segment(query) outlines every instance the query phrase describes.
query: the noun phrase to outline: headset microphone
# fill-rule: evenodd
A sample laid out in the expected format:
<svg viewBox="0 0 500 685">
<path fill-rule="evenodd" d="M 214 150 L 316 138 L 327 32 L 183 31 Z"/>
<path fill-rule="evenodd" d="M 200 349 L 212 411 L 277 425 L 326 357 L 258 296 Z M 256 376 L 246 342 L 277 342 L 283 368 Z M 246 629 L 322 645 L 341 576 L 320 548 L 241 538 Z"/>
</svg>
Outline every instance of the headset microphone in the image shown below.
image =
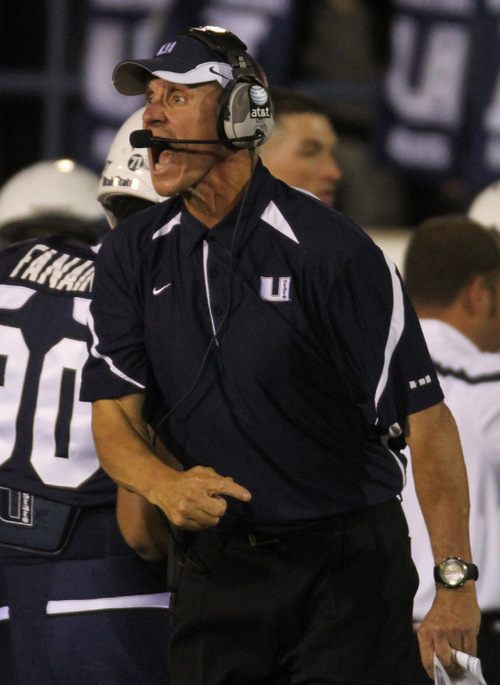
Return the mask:
<svg viewBox="0 0 500 685">
<path fill-rule="evenodd" d="M 152 130 L 142 129 L 140 130 L 132 131 L 130 135 L 130 144 L 135 148 L 145 148 L 155 146 L 161 147 L 167 149 L 175 150 L 176 148 L 172 145 L 185 144 L 216 144 L 214 143 L 224 144 L 227 142 L 245 142 L 256 141 L 264 139 L 265 135 L 262 131 L 258 130 L 252 135 L 232 138 L 227 141 L 216 139 L 199 139 L 195 140 L 187 139 L 179 139 L 165 138 L 153 136 Z"/>
</svg>

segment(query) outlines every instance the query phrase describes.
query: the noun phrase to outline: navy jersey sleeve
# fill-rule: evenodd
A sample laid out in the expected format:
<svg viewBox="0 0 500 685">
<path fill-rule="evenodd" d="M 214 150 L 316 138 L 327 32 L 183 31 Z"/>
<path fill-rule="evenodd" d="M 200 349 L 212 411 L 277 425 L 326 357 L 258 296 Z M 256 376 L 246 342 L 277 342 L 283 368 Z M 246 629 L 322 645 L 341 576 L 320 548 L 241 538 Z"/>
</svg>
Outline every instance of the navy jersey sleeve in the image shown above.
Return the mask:
<svg viewBox="0 0 500 685">
<path fill-rule="evenodd" d="M 148 384 L 149 370 L 144 340 L 144 327 L 141 309 L 141 293 L 136 281 L 141 257 L 140 246 L 136 245 L 127 232 L 118 228 L 105 239 L 97 257 L 89 324 L 90 333 L 89 356 L 83 370 L 81 396 L 82 401 L 92 401 L 123 396 L 144 390 Z"/>
<path fill-rule="evenodd" d="M 416 314 L 403 286 L 395 265 L 371 241 L 358 248 L 343 269 L 330 297 L 328 314 L 331 337 L 335 342 L 336 352 L 342 361 L 342 371 L 368 423 L 384 431 L 397 423 L 402 427 L 407 416 L 437 403 L 444 398 Z"/>
</svg>

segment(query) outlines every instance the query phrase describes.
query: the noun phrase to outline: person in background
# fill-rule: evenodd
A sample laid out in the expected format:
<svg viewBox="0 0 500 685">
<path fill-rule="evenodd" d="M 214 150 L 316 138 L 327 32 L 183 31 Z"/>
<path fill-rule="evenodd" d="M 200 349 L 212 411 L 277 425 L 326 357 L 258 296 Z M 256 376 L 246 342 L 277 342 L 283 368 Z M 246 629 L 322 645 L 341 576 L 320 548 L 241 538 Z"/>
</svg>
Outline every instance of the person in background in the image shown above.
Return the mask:
<svg viewBox="0 0 500 685">
<path fill-rule="evenodd" d="M 274 176 L 292 186 L 309 191 L 331 207 L 335 205 L 337 186 L 342 177 L 342 173 L 336 158 L 338 138 L 327 111 L 320 102 L 302 92 L 280 87 L 270 88 L 270 94 L 274 107 L 275 124 L 273 135 L 258 151 L 264 164 Z"/>
<path fill-rule="evenodd" d="M 116 484 L 100 469 L 92 438 L 90 408 L 78 399 L 82 365 L 86 359 L 87 315 L 94 272 L 95 244 L 106 233 L 104 214 L 96 198 L 100 177 L 70 160 L 40 162 L 17 173 L 0 191 L 0 235 L 6 247 L 0 252 L 0 616 L 0 648 L 2 681 L 11 685 L 103 685 L 137 685 L 168 682 L 166 646 L 169 638 L 169 597 L 165 584 L 165 562 L 142 561 L 124 541 L 116 521 Z M 123 181 L 132 176 L 125 166 L 119 173 Z M 109 157 L 108 170 L 119 161 Z M 149 552 L 147 558 L 158 559 L 162 555 Z"/>
<path fill-rule="evenodd" d="M 130 142 L 130 133 L 142 128 L 142 115 L 145 108 L 141 107 L 127 118 L 118 131 L 110 147 L 99 181 L 97 199 L 102 206 L 111 229 L 115 228 L 120 221 L 137 212 L 165 199 L 156 192 L 152 183 L 148 156 L 144 149 L 134 148 Z"/>
<path fill-rule="evenodd" d="M 481 570 L 477 585 L 478 601 L 482 613 L 481 628 L 478 639 L 478 653 L 487 685 L 498 685 L 500 678 L 498 664 L 500 649 L 500 491 L 498 476 L 500 460 L 500 236 L 465 215 L 443 215 L 425 221 L 415 229 L 409 241 L 404 264 L 404 278 L 408 292 L 416 309 L 447 403 L 456 419 L 463 447 L 469 482 L 471 507 L 470 532 L 473 557 Z M 410 472 L 408 484 L 403 492 L 403 507 L 409 524 L 413 557 L 420 575 L 420 585 L 415 599 L 414 616 L 416 622 L 421 622 L 434 601 L 435 587 L 428 570 L 433 566 L 432 552 Z M 418 661 L 415 657 L 412 685 L 430 682 Z"/>
<path fill-rule="evenodd" d="M 450 674 L 461 673 L 452 659 L 452 647 L 474 653 L 479 620 L 468 531 L 467 481 L 457 429 L 446 405 L 415 314 L 392 264 L 357 225 L 316 198 L 273 177 L 255 154 L 255 147 L 271 136 L 274 110 L 263 76 L 237 36 L 220 28 L 198 27 L 168 38 L 153 58 L 119 63 L 112 78 L 119 93 L 145 96 L 144 126 L 154 188 L 170 199 L 131 216 L 106 237 L 98 254 L 91 309 L 92 336 L 82 378 L 81 400 L 92 402 L 93 433 L 101 465 L 119 484 L 150 501 L 185 535 L 176 540 L 177 579 L 170 653 L 171 679 L 177 685 L 198 685 L 302 682 L 376 685 L 405 683 L 412 631 L 412 602 L 417 580 L 399 496 L 404 483 L 405 461 L 400 451 L 408 441 L 437 565 L 446 557 L 458 556 L 470 563 L 459 588 L 436 593 L 436 601 L 421 625 L 422 659 L 431 674 L 434 650 Z M 161 397 L 165 412 L 151 424 L 185 470 L 176 471 L 159 458 L 150 438 L 145 412 L 151 394 Z M 450 585 L 446 564 L 440 579 Z"/>
<path fill-rule="evenodd" d="M 0 247 L 4 247 L 12 243 L 50 235 L 58 230 L 87 245 L 96 245 L 108 231 L 102 210 L 93 194 L 99 179 L 91 170 L 69 159 L 36 162 L 24 168 L 7 181 L 1 186 Z M 21 189 L 26 189 L 26 202 L 21 202 Z M 35 189 L 31 193 L 32 183 Z"/>
</svg>

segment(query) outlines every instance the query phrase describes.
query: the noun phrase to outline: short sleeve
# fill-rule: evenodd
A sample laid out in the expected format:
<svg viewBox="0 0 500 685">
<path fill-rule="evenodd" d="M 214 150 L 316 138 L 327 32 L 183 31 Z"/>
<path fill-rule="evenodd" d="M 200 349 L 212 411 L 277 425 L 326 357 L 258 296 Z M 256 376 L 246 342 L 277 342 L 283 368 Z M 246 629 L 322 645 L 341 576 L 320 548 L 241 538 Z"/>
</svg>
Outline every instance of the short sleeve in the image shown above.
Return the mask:
<svg viewBox="0 0 500 685">
<path fill-rule="evenodd" d="M 98 253 L 89 316 L 89 357 L 83 369 L 81 399 L 85 401 L 93 401 L 118 397 L 144 390 L 148 386 L 149 368 L 144 341 L 144 325 L 141 303 L 141 293 L 136 281 L 140 263 L 140 252 L 127 237 L 127 233 L 117 230 L 108 235 Z"/>
<path fill-rule="evenodd" d="M 396 423 L 403 425 L 407 416 L 440 402 L 443 396 L 418 319 L 403 286 L 401 278 L 394 264 L 371 241 L 358 248 L 344 266 L 329 298 L 327 315 L 333 348 L 337 357 L 341 359 L 341 371 L 369 425 L 387 429 Z"/>
</svg>

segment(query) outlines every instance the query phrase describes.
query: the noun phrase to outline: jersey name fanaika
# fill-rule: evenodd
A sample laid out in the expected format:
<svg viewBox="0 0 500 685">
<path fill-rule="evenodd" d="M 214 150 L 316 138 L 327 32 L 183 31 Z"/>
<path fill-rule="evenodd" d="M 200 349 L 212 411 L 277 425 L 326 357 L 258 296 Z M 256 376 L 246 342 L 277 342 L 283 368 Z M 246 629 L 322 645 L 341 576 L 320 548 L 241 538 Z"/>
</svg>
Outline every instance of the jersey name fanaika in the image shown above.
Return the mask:
<svg viewBox="0 0 500 685">
<path fill-rule="evenodd" d="M 3 520 L 12 520 L 24 508 L 24 519 L 29 520 L 29 498 L 34 495 L 67 505 L 78 506 L 105 505 L 114 501 L 117 489 L 109 477 L 100 469 L 92 438 L 90 405 L 79 400 L 82 367 L 87 357 L 87 317 L 93 280 L 95 253 L 91 248 L 64 237 L 51 237 L 16 243 L 0 252 L 0 492 Z M 14 502 L 14 493 L 20 493 L 20 502 Z"/>
</svg>

